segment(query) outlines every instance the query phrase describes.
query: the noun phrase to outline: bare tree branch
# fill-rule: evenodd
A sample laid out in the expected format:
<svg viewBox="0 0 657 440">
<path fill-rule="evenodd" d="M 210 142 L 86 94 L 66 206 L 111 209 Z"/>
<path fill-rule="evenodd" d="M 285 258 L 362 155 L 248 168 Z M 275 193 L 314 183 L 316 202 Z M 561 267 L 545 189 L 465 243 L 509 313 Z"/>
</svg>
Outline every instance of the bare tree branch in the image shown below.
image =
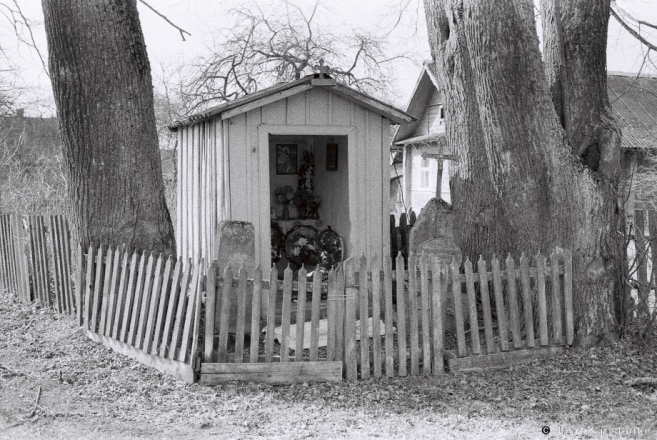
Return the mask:
<svg viewBox="0 0 657 440">
<path fill-rule="evenodd" d="M 625 21 L 620 17 L 619 13 L 615 11 L 613 7 L 610 10 L 612 15 L 621 25 L 624 28 L 634 37 L 649 48 L 650 50 L 657 51 L 657 46 L 649 41 L 638 32 L 634 29 Z"/>
<path fill-rule="evenodd" d="M 164 15 L 158 11 L 150 5 L 145 1 L 143 0 L 139 0 L 140 2 L 150 9 L 156 14 L 162 18 L 173 27 L 179 31 L 182 39 L 184 41 L 186 41 L 184 34 L 191 36 L 191 34 L 173 23 Z"/>
<path fill-rule="evenodd" d="M 230 11 L 238 25 L 217 36 L 212 54 L 197 59 L 191 66 L 186 66 L 186 78 L 193 78 L 187 85 L 183 98 L 194 100 L 195 104 L 187 107 L 191 110 L 212 102 L 217 103 L 253 92 L 276 83 L 298 79 L 313 72 L 313 68 L 322 58 L 330 68 L 327 73 L 336 79 L 364 92 L 376 94 L 383 98 L 391 84 L 390 61 L 403 58 L 406 54 L 390 53 L 386 45 L 386 36 L 378 36 L 368 32 L 353 31 L 349 34 L 336 34 L 333 27 L 328 28 L 319 24 L 322 9 L 320 1 L 303 8 L 287 0 L 280 0 L 283 7 L 273 9 L 266 14 L 256 3 L 244 5 Z"/>
<path fill-rule="evenodd" d="M 617 5 L 616 1 L 614 0 L 612 2 L 617 11 L 616 12 L 624 18 L 625 18 L 630 21 L 632 21 L 638 24 L 638 25 L 642 25 L 655 29 L 657 29 L 657 25 L 656 25 L 652 23 L 641 20 L 633 16 L 629 13 Z"/>
</svg>

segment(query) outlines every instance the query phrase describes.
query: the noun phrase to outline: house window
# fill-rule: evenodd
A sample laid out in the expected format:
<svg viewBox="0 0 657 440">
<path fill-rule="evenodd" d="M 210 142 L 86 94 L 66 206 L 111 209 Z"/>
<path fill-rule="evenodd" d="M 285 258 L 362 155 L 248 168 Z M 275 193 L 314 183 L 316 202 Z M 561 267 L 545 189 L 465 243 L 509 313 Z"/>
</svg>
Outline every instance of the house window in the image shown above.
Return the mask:
<svg viewBox="0 0 657 440">
<path fill-rule="evenodd" d="M 437 176 L 437 163 L 434 159 L 422 158 L 420 165 L 420 188 L 423 190 L 430 190 L 435 189 L 435 187 Z"/>
</svg>

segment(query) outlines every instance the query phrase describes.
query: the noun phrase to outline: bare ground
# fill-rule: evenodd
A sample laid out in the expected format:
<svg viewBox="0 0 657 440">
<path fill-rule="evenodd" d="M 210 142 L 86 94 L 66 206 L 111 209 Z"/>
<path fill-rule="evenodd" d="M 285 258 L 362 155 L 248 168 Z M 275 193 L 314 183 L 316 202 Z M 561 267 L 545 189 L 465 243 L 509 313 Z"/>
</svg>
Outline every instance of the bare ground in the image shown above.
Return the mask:
<svg viewBox="0 0 657 440">
<path fill-rule="evenodd" d="M 214 387 L 187 385 L 137 363 L 87 339 L 70 318 L 60 316 L 53 312 L 19 304 L 9 296 L 0 293 L 0 438 L 246 438 L 519 438 L 657 438 L 657 391 L 654 386 L 631 387 L 625 384 L 625 380 L 641 377 L 657 377 L 657 347 L 644 347 L 627 342 L 586 351 L 571 350 L 557 359 L 536 362 L 508 369 L 430 378 L 376 379 L 351 383 L 278 386 L 238 383 Z M 540 431 L 545 425 L 551 429 L 547 436 Z"/>
</svg>

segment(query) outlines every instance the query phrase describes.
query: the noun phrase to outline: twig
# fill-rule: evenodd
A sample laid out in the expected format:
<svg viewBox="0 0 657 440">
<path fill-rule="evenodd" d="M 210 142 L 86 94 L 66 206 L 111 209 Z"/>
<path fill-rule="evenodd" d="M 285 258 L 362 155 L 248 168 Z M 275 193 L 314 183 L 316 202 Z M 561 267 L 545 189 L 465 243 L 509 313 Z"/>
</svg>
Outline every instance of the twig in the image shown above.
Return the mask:
<svg viewBox="0 0 657 440">
<path fill-rule="evenodd" d="M 619 15 L 613 8 L 610 8 L 611 15 L 616 19 L 619 23 L 624 28 L 634 37 L 642 43 L 647 46 L 649 50 L 653 50 L 657 51 L 657 46 L 656 46 L 650 42 L 636 31 L 629 26 Z"/>
<path fill-rule="evenodd" d="M 638 385 L 652 385 L 657 386 L 657 378 L 647 377 L 640 377 L 642 378 L 637 378 L 625 381 L 624 384 L 627 385 L 631 386 Z"/>
<path fill-rule="evenodd" d="M 140 2 L 150 9 L 155 13 L 180 32 L 182 40 L 186 42 L 184 35 L 185 34 L 191 36 L 191 34 L 173 23 L 165 16 L 158 11 L 143 0 L 139 0 Z"/>
<path fill-rule="evenodd" d="M 41 394 L 41 387 L 39 384 L 37 394 L 35 401 L 34 406 L 31 412 L 28 416 L 28 419 L 33 417 L 39 402 Z"/>
</svg>

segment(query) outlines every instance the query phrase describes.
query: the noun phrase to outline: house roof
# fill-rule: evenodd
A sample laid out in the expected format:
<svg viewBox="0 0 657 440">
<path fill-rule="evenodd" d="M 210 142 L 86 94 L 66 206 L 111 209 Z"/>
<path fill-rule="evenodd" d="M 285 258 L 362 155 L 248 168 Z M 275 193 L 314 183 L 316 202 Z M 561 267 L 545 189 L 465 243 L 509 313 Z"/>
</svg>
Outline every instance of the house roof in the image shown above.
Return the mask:
<svg viewBox="0 0 657 440">
<path fill-rule="evenodd" d="M 288 97 L 315 87 L 323 87 L 339 95 L 348 100 L 388 118 L 395 123 L 399 124 L 416 120 L 413 116 L 382 101 L 337 82 L 329 77 L 319 78 L 317 73 L 294 81 L 278 84 L 221 104 L 204 111 L 192 115 L 180 121 L 176 121 L 167 127 L 174 132 L 179 127 L 194 123 L 220 115 L 223 120 Z"/>
<path fill-rule="evenodd" d="M 621 148 L 626 149 L 648 149 L 657 148 L 657 76 L 639 76 L 632 74 L 609 73 L 607 82 L 609 98 L 614 114 L 622 131 L 622 137 Z"/>
<path fill-rule="evenodd" d="M 424 112 L 432 97 L 434 91 L 438 89 L 438 85 L 433 70 L 433 65 L 429 62 L 425 62 L 421 73 L 418 79 L 406 109 L 407 113 L 421 116 Z M 415 132 L 419 119 L 409 123 L 400 125 L 393 137 L 393 145 L 399 145 L 401 140 L 405 140 Z"/>
<path fill-rule="evenodd" d="M 622 131 L 622 140 L 621 149 L 636 149 L 657 148 L 657 75 L 641 75 L 610 72 L 608 76 L 608 89 L 609 99 L 615 116 Z M 428 104 L 433 91 L 437 89 L 437 83 L 430 63 L 426 63 L 419 77 L 406 111 L 412 114 L 422 114 Z M 400 125 L 393 137 L 393 145 L 398 146 L 413 144 L 429 143 L 435 141 L 444 142 L 444 134 L 432 134 L 407 138 L 414 132 L 417 121 L 411 123 Z"/>
<path fill-rule="evenodd" d="M 432 133 L 424 135 L 414 137 L 398 141 L 395 145 L 403 146 L 411 144 L 419 144 L 438 143 L 439 146 L 446 147 L 446 136 L 444 132 L 440 133 Z"/>
</svg>

